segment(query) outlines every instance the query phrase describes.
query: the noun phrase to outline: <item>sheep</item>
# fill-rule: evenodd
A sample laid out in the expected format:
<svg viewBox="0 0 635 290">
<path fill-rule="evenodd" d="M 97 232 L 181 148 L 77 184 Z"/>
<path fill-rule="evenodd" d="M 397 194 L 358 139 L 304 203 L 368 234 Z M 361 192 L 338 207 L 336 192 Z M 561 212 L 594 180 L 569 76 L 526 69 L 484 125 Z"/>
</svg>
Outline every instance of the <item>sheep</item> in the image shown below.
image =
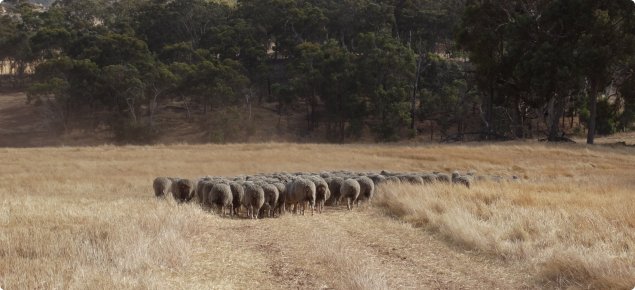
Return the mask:
<svg viewBox="0 0 635 290">
<path fill-rule="evenodd" d="M 265 207 L 268 208 L 268 212 L 267 216 L 269 217 L 273 217 L 274 213 L 275 206 L 276 206 L 279 195 L 279 191 L 278 191 L 277 187 L 271 184 L 265 184 L 261 186 L 264 192 L 264 203 L 259 212 L 259 217 L 263 217 L 264 213 Z"/>
<path fill-rule="evenodd" d="M 341 196 L 347 200 L 347 208 L 350 212 L 351 209 L 352 211 L 351 202 L 354 204 L 360 194 L 360 186 L 359 182 L 353 179 L 346 179 L 342 184 L 340 190 Z"/>
<path fill-rule="evenodd" d="M 211 205 L 208 200 L 208 195 L 211 189 L 214 185 L 218 183 L 218 182 L 211 180 L 202 180 L 198 182 L 196 190 L 196 195 L 198 203 L 205 209 L 210 209 Z"/>
<path fill-rule="evenodd" d="M 229 185 L 232 193 L 233 213 L 234 215 L 239 216 L 240 209 L 244 198 L 244 189 L 241 183 L 237 182 L 230 182 L 230 184 Z"/>
<path fill-rule="evenodd" d="M 394 176 L 390 176 L 386 178 L 387 183 L 388 182 L 391 182 L 397 184 L 401 184 L 401 180 L 398 177 Z"/>
<path fill-rule="evenodd" d="M 355 178 L 355 180 L 359 183 L 360 187 L 360 191 L 359 195 L 357 199 L 357 205 L 359 206 L 360 202 L 365 200 L 369 202 L 369 204 L 374 194 L 374 185 L 373 181 L 369 178 L 365 176 Z"/>
<path fill-rule="evenodd" d="M 380 173 L 380 175 L 387 176 L 391 176 L 393 173 L 389 170 L 382 170 Z"/>
<path fill-rule="evenodd" d="M 230 215 L 233 215 L 233 196 L 232 191 L 230 185 L 222 183 L 218 183 L 213 186 L 208 194 L 207 200 L 209 204 L 213 206 L 217 206 L 220 213 L 224 218 L 227 209 L 229 209 Z"/>
<path fill-rule="evenodd" d="M 408 182 L 412 183 L 410 184 L 420 185 L 424 184 L 424 181 L 422 177 L 421 176 L 413 175 L 407 175 Z"/>
<path fill-rule="evenodd" d="M 316 176 L 309 179 L 315 184 L 316 190 L 316 204 L 318 208 L 318 212 L 322 214 L 324 206 L 325 201 L 329 199 L 331 195 L 331 194 L 328 183 L 322 178 Z"/>
<path fill-rule="evenodd" d="M 169 192 L 171 192 L 173 194 L 176 192 L 177 184 L 180 179 L 181 178 L 177 177 L 173 179 L 171 184 Z"/>
<path fill-rule="evenodd" d="M 471 186 L 471 178 L 468 178 L 470 177 L 464 175 L 460 175 L 457 171 L 454 171 L 452 174 L 452 183 L 455 184 L 460 184 L 464 185 L 468 188 L 472 187 Z"/>
<path fill-rule="evenodd" d="M 384 175 L 376 174 L 374 175 L 369 175 L 368 177 L 372 179 L 370 180 L 373 180 L 374 185 L 377 186 L 382 183 L 386 182 L 386 177 Z"/>
<path fill-rule="evenodd" d="M 173 196 L 176 201 L 181 203 L 184 202 L 189 202 L 195 196 L 197 187 L 198 179 L 179 179 L 177 183 Z"/>
<path fill-rule="evenodd" d="M 282 215 L 282 214 L 285 210 L 285 204 L 287 193 L 287 188 L 285 184 L 281 182 L 277 182 L 273 184 L 278 190 L 279 195 L 278 196 L 278 200 L 276 205 L 274 209 L 274 213 L 276 209 L 278 212 L 278 216 Z"/>
<path fill-rule="evenodd" d="M 311 181 L 307 179 L 300 178 L 293 181 L 287 188 L 287 195 L 285 203 L 290 205 L 294 205 L 294 212 L 298 214 L 298 209 L 299 205 L 303 205 L 302 206 L 301 214 L 304 215 L 306 203 L 309 203 L 311 210 L 311 215 L 314 216 L 314 211 L 316 195 L 316 191 L 315 184 Z"/>
<path fill-rule="evenodd" d="M 436 179 L 437 181 L 449 184 L 452 182 L 452 177 L 451 179 L 450 175 L 441 173 L 437 173 L 436 175 Z"/>
<path fill-rule="evenodd" d="M 247 209 L 247 218 L 258 219 L 257 214 L 264 203 L 264 190 L 259 186 L 252 182 L 248 182 L 244 184 L 244 195 L 243 204 Z"/>
<path fill-rule="evenodd" d="M 402 183 L 409 182 L 408 176 L 406 175 L 401 174 L 399 175 L 394 176 L 397 177 L 400 181 Z"/>
<path fill-rule="evenodd" d="M 172 178 L 162 177 L 157 177 L 153 182 L 153 187 L 155 195 L 158 198 L 164 198 L 166 194 L 170 193 L 171 191 Z"/>
<path fill-rule="evenodd" d="M 437 176 L 436 176 L 433 174 L 421 174 L 420 176 L 425 184 L 429 184 L 433 183 L 437 180 Z"/>
<path fill-rule="evenodd" d="M 344 179 L 339 177 L 334 177 L 328 182 L 329 186 L 329 190 L 331 194 L 330 203 L 331 204 L 335 205 L 339 205 L 339 203 L 342 197 L 342 194 L 340 190 L 343 183 L 344 183 Z"/>
<path fill-rule="evenodd" d="M 505 180 L 509 182 L 513 182 L 520 183 L 521 181 L 519 177 L 515 175 L 513 175 L 512 178 Z"/>
</svg>

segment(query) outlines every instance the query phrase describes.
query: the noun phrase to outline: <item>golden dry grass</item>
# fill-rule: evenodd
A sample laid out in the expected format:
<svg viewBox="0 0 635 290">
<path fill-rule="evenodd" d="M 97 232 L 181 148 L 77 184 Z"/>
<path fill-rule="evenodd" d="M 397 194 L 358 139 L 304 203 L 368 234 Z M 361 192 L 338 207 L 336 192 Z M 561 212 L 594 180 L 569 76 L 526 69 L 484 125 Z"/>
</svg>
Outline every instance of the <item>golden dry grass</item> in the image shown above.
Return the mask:
<svg viewBox="0 0 635 290">
<path fill-rule="evenodd" d="M 4 289 L 164 289 L 239 289 L 302 288 L 373 289 L 396 288 L 488 289 L 501 288 L 560 288 L 631 289 L 635 287 L 634 250 L 635 151 L 630 148 L 589 147 L 578 145 L 552 145 L 533 143 L 485 144 L 415 147 L 266 144 L 122 147 L 111 146 L 20 149 L 0 149 L 0 286 Z M 351 212 L 330 207 L 325 214 L 312 217 L 287 216 L 266 220 L 224 219 L 208 214 L 192 205 L 179 206 L 169 199 L 160 202 L 153 197 L 151 182 L 157 176 L 197 177 L 207 175 L 229 175 L 282 171 L 321 172 L 328 169 L 415 171 L 475 171 L 479 174 L 518 175 L 525 180 L 520 184 L 477 183 L 471 190 L 451 186 L 404 187 L 382 190 L 375 205 Z"/>
</svg>

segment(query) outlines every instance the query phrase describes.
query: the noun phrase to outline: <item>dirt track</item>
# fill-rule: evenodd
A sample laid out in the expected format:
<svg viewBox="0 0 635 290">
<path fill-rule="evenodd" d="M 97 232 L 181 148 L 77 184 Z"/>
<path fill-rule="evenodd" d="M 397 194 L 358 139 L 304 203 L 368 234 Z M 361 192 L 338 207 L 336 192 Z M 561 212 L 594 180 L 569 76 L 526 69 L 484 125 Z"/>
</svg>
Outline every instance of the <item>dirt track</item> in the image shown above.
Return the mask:
<svg viewBox="0 0 635 290">
<path fill-rule="evenodd" d="M 243 219 L 235 220 L 210 217 L 210 226 L 217 226 L 212 237 L 198 242 L 217 248 L 201 254 L 195 263 L 206 268 L 203 264 L 210 263 L 210 272 L 202 277 L 216 281 L 224 281 L 214 287 L 222 288 L 301 289 L 342 289 L 337 280 L 333 281 L 333 270 L 338 271 L 337 266 L 319 258 L 317 252 L 319 247 L 317 243 L 326 242 L 343 245 L 348 254 L 359 258 L 368 271 L 383 278 L 390 289 L 522 289 L 528 277 L 512 266 L 499 262 L 486 260 L 471 253 L 462 252 L 416 228 L 377 215 L 376 211 L 371 209 L 355 212 L 348 212 L 343 208 L 328 208 L 324 214 L 313 216 L 287 216 L 280 218 L 252 221 Z M 233 259 L 232 255 L 249 256 L 253 263 L 241 264 L 244 259 L 240 258 Z M 225 263 L 222 273 L 218 273 L 218 263 Z"/>
</svg>

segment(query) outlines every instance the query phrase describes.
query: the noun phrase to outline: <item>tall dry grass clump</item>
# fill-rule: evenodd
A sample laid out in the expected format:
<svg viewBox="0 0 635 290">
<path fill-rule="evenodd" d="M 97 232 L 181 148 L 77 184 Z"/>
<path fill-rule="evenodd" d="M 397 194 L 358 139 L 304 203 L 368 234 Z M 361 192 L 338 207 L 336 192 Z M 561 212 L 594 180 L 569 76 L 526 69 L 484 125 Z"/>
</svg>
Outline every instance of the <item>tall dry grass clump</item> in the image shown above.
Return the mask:
<svg viewBox="0 0 635 290">
<path fill-rule="evenodd" d="M 379 187 L 377 202 L 388 214 L 413 224 L 465 250 L 479 252 L 505 261 L 518 263 L 535 271 L 535 283 L 545 288 L 559 288 L 580 287 L 586 289 L 632 289 L 635 284 L 635 214 L 633 207 L 633 192 L 617 185 L 611 187 L 574 184 L 526 183 L 504 183 L 488 182 L 479 184 L 470 189 L 464 187 L 439 184 L 425 187 L 409 185 L 387 185 Z"/>
<path fill-rule="evenodd" d="M 324 233 L 319 233 L 313 232 L 313 240 L 317 258 L 323 263 L 328 265 L 329 271 L 328 270 L 330 280 L 335 284 L 337 289 L 366 290 L 379 290 L 390 289 L 387 284 L 382 274 L 368 267 L 364 262 L 364 257 L 351 252 L 350 247 L 358 245 L 345 244 L 347 242 L 331 238 L 325 237 Z"/>
<path fill-rule="evenodd" d="M 1 263 L 0 268 L 2 287 L 6 289 L 133 289 L 141 288 L 170 289 L 170 285 L 162 282 L 162 273 L 184 274 L 190 266 L 190 252 L 195 248 L 192 241 L 202 233 L 195 224 L 202 221 L 203 215 L 186 207 L 180 207 L 164 202 L 135 203 L 126 200 L 92 203 L 85 200 L 83 204 L 74 205 L 66 200 L 55 197 L 34 196 L 16 200 L 6 199 L 0 205 L 2 229 L 0 236 Z"/>
</svg>

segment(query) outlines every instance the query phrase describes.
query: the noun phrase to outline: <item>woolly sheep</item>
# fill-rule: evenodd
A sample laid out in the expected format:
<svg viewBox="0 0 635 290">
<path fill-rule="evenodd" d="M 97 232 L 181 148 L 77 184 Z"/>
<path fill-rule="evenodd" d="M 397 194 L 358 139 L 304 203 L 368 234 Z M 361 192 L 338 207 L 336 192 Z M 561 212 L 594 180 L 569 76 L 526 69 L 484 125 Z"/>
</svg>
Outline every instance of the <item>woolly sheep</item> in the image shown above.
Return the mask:
<svg viewBox="0 0 635 290">
<path fill-rule="evenodd" d="M 437 180 L 437 176 L 436 176 L 433 174 L 421 174 L 420 176 L 425 184 L 429 184 L 433 183 Z"/>
<path fill-rule="evenodd" d="M 374 194 L 374 185 L 373 181 L 369 178 L 365 176 L 355 178 L 355 180 L 359 183 L 360 187 L 360 192 L 357 200 L 358 207 L 361 201 L 366 201 L 370 202 Z"/>
<path fill-rule="evenodd" d="M 179 202 L 189 202 L 195 196 L 197 187 L 198 179 L 179 179 L 177 183 L 175 190 L 173 194 L 174 199 Z"/>
<path fill-rule="evenodd" d="M 232 200 L 233 214 L 237 216 L 239 215 L 239 213 L 244 197 L 244 189 L 241 183 L 237 182 L 232 182 L 229 184 L 232 194 Z"/>
<path fill-rule="evenodd" d="M 469 188 L 471 187 L 471 178 L 468 177 L 464 175 L 460 175 L 457 171 L 454 171 L 452 174 L 452 183 L 455 184 L 460 184 L 464 185 Z"/>
<path fill-rule="evenodd" d="M 359 182 L 353 179 L 346 179 L 342 184 L 341 189 L 340 187 L 341 196 L 347 200 L 347 208 L 349 211 L 352 209 L 351 204 L 352 202 L 354 204 L 360 194 L 360 186 Z"/>
<path fill-rule="evenodd" d="M 421 176 L 413 175 L 407 175 L 408 182 L 412 183 L 410 184 L 420 185 L 424 184 L 424 181 L 422 177 Z"/>
<path fill-rule="evenodd" d="M 181 178 L 177 177 L 173 179 L 171 184 L 169 192 L 171 192 L 173 194 L 176 192 L 177 184 L 180 179 Z"/>
<path fill-rule="evenodd" d="M 311 215 L 315 214 L 314 213 L 315 201 L 316 195 L 316 191 L 315 184 L 310 180 L 301 178 L 293 181 L 287 189 L 287 195 L 285 203 L 294 206 L 295 213 L 298 213 L 298 209 L 300 204 L 302 207 L 301 214 L 304 215 L 306 204 L 309 203 L 311 210 Z"/>
<path fill-rule="evenodd" d="M 394 176 L 397 177 L 400 181 L 402 183 L 409 182 L 408 176 L 406 175 L 400 174 L 402 175 L 398 175 Z"/>
<path fill-rule="evenodd" d="M 259 212 L 259 217 L 264 217 L 264 210 L 267 209 L 268 211 L 267 217 L 273 217 L 274 213 L 275 206 L 276 206 L 279 195 L 279 191 L 278 191 L 277 187 L 271 184 L 265 184 L 261 186 L 264 192 L 264 203 Z"/>
<path fill-rule="evenodd" d="M 318 212 L 321 213 L 323 212 L 324 204 L 326 200 L 330 198 L 331 192 L 330 192 L 328 183 L 322 178 L 320 177 L 315 176 L 309 179 L 315 184 L 316 190 L 316 204 Z"/>
<path fill-rule="evenodd" d="M 396 184 L 401 184 L 401 180 L 397 177 L 395 176 L 390 176 L 386 178 L 386 181 L 389 182 Z"/>
<path fill-rule="evenodd" d="M 339 177 L 335 177 L 330 179 L 331 180 L 327 183 L 329 184 L 329 189 L 331 196 L 329 200 L 329 204 L 338 205 L 339 205 L 341 198 L 342 198 L 341 187 L 344 182 L 344 179 Z"/>
<path fill-rule="evenodd" d="M 285 210 L 285 204 L 287 193 L 287 188 L 285 184 L 281 182 L 277 182 L 273 184 L 278 190 L 279 195 L 278 196 L 278 200 L 276 205 L 274 209 L 274 211 L 278 210 L 278 216 L 282 215 L 282 214 Z"/>
<path fill-rule="evenodd" d="M 257 219 L 258 212 L 264 203 L 264 190 L 259 186 L 252 182 L 248 182 L 244 184 L 244 195 L 243 204 L 247 209 L 247 218 Z"/>
<path fill-rule="evenodd" d="M 437 173 L 439 174 L 436 174 L 436 179 L 437 181 L 450 184 L 452 181 L 452 179 L 450 175 L 441 173 Z"/>
<path fill-rule="evenodd" d="M 374 174 L 376 175 L 370 175 L 368 176 L 373 182 L 375 186 L 379 186 L 378 185 L 383 183 L 386 182 L 386 177 L 384 175 L 380 175 Z"/>
<path fill-rule="evenodd" d="M 156 197 L 160 198 L 164 198 L 166 194 L 170 193 L 171 191 L 171 187 L 172 181 L 170 178 L 164 177 L 157 177 L 153 182 L 153 186 L 154 192 Z"/>
<path fill-rule="evenodd" d="M 218 183 L 213 186 L 208 194 L 208 198 L 210 205 L 218 207 L 221 216 L 225 217 L 226 209 L 229 209 L 229 214 L 232 215 L 233 213 L 233 196 L 232 191 L 230 185 L 222 183 Z"/>
<path fill-rule="evenodd" d="M 208 195 L 211 189 L 218 182 L 211 180 L 202 180 L 198 182 L 196 190 L 196 198 L 199 204 L 205 209 L 210 209 L 211 204 L 209 204 L 208 199 Z"/>
</svg>

